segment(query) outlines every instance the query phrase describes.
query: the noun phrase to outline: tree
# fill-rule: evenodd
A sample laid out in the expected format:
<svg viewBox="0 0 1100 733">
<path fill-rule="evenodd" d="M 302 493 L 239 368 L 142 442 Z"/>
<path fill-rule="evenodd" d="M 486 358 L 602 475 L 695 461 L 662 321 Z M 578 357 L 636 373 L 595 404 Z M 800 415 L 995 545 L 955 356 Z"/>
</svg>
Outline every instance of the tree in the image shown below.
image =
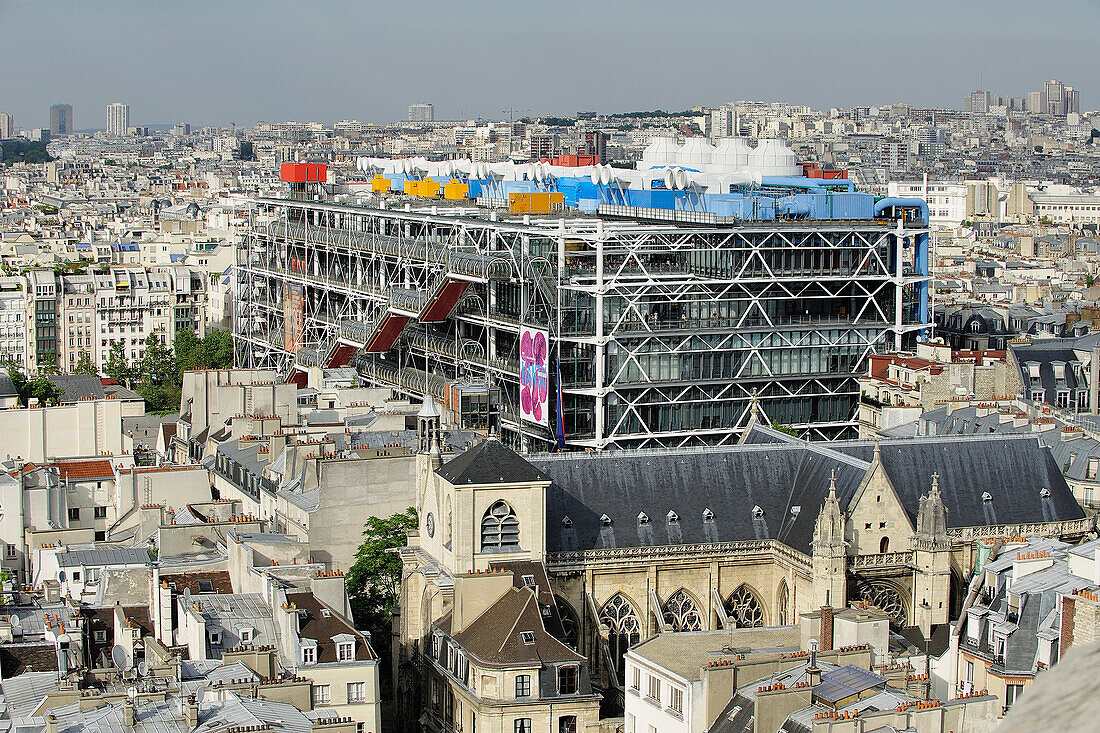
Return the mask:
<svg viewBox="0 0 1100 733">
<path fill-rule="evenodd" d="M 61 390 L 45 376 L 39 376 L 32 380 L 28 380 L 27 376 L 17 367 L 9 367 L 8 372 L 18 396 L 20 404 L 26 406 L 33 398 L 40 405 L 56 404 L 60 401 L 62 394 Z"/>
<path fill-rule="evenodd" d="M 207 368 L 222 369 L 232 367 L 234 353 L 232 335 L 227 331 L 215 329 L 209 332 L 203 341 L 207 359 Z"/>
<path fill-rule="evenodd" d="M 402 563 L 399 556 L 389 550 L 404 546 L 407 541 L 405 533 L 417 527 L 417 516 L 414 507 L 409 507 L 406 511 L 383 518 L 372 516 L 367 519 L 362 535 L 364 539 L 356 553 L 356 559 L 347 574 L 345 583 L 354 618 L 359 628 L 384 630 L 388 628 L 390 616 L 396 605 L 401 574 Z"/>
<path fill-rule="evenodd" d="M 81 351 L 74 369 L 74 374 L 99 375 L 98 370 L 87 351 Z"/>
<path fill-rule="evenodd" d="M 178 368 L 181 372 L 204 368 L 201 365 L 204 360 L 202 353 L 202 341 L 195 335 L 194 331 L 182 330 L 177 333 L 173 345 Z"/>
<path fill-rule="evenodd" d="M 38 374 L 45 376 L 54 376 L 59 374 L 60 370 L 57 364 L 56 355 L 52 352 L 46 352 L 38 360 Z"/>
<path fill-rule="evenodd" d="M 124 347 L 120 341 L 116 341 L 111 344 L 107 360 L 104 365 L 104 374 L 109 378 L 115 380 L 131 389 L 134 377 L 134 371 L 127 359 Z"/>
<path fill-rule="evenodd" d="M 176 360 L 170 348 L 156 334 L 150 334 L 145 341 L 140 367 L 140 383 L 136 390 L 145 398 L 149 412 L 160 412 L 174 409 L 179 406 L 182 382 Z"/>
</svg>

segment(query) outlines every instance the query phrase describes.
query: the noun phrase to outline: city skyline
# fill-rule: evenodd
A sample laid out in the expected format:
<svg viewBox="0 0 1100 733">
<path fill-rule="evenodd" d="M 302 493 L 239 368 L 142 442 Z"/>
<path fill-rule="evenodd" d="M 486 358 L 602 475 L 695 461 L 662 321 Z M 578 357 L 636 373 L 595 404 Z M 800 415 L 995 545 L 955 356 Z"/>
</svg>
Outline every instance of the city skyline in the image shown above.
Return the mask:
<svg viewBox="0 0 1100 733">
<path fill-rule="evenodd" d="M 483 3 L 479 13 L 435 1 L 412 21 L 403 6 L 366 9 L 343 2 L 271 10 L 252 1 L 223 6 L 199 2 L 185 10 L 160 6 L 132 14 L 125 3 L 108 2 L 88 8 L 70 2 L 28 3 L 0 1 L 0 37 L 12 58 L 30 58 L 39 41 L 18 30 L 64 16 L 73 21 L 53 27 L 54 52 L 37 60 L 33 73 L 13 73 L 0 80 L 0 104 L 23 128 L 46 127 L 48 106 L 62 98 L 76 109 L 103 109 L 110 101 L 125 99 L 138 110 L 141 124 L 171 124 L 183 118 L 198 125 L 290 120 L 393 122 L 406 119 L 408 105 L 429 99 L 435 106 L 435 119 L 500 118 L 511 108 L 528 115 L 567 115 L 586 108 L 609 112 L 656 108 L 676 110 L 743 99 L 782 101 L 822 108 L 907 102 L 919 106 L 959 108 L 962 97 L 977 88 L 1020 97 L 1053 77 L 1084 90 L 1086 110 L 1096 107 L 1083 70 L 1095 66 L 1100 54 L 1087 40 L 1088 18 L 1100 21 L 1100 9 L 1082 0 L 1048 3 L 1043 9 L 1043 24 L 1034 23 L 1034 6 L 1019 2 L 979 2 L 960 7 L 935 0 L 914 11 L 883 12 L 877 5 L 859 0 L 825 6 L 797 1 L 766 8 L 731 8 L 703 2 L 675 5 L 611 3 L 579 13 L 576 2 L 560 3 L 556 12 L 516 11 L 496 3 Z M 187 58 L 187 74 L 155 61 Z M 913 52 L 898 44 L 899 32 L 913 38 Z M 939 59 L 934 66 L 918 62 L 921 54 Z M 408 27 L 409 33 L 385 32 L 395 27 Z"/>
</svg>

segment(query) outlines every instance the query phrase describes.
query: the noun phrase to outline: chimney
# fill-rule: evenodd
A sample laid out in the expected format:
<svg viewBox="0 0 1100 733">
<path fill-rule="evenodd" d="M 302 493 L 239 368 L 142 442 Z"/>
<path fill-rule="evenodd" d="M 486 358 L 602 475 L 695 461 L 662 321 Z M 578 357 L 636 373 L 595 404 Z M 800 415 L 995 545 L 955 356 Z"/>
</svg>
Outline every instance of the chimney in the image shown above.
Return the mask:
<svg viewBox="0 0 1100 733">
<path fill-rule="evenodd" d="M 45 719 L 46 721 L 46 733 L 58 733 L 58 722 L 56 717 L 52 714 L 48 714 Z"/>
<path fill-rule="evenodd" d="M 198 718 L 199 707 L 194 696 L 192 695 L 187 698 L 185 713 L 186 717 L 186 721 L 189 727 L 193 727 L 197 726 L 199 721 Z"/>
<path fill-rule="evenodd" d="M 808 644 L 810 655 L 810 661 L 806 671 L 808 683 L 813 687 L 821 683 L 821 671 L 817 664 L 818 641 L 812 638 Z"/>
<path fill-rule="evenodd" d="M 457 634 L 487 610 L 513 587 L 513 574 L 509 572 L 483 571 L 465 574 L 454 575 L 454 588 L 451 629 L 452 634 Z"/>
<path fill-rule="evenodd" d="M 136 714 L 135 703 L 132 701 L 127 701 L 122 704 L 123 710 L 123 724 L 131 729 L 135 724 Z"/>
<path fill-rule="evenodd" d="M 822 606 L 820 613 L 820 633 L 819 648 L 823 651 L 829 651 L 833 650 L 833 610 L 831 606 Z"/>
</svg>

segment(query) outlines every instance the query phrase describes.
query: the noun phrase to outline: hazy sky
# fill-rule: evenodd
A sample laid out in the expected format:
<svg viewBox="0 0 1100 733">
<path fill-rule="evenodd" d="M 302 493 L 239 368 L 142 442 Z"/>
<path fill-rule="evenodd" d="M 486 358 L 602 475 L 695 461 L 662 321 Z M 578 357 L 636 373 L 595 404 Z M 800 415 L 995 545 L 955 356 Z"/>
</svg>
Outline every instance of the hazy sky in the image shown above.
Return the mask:
<svg viewBox="0 0 1100 733">
<path fill-rule="evenodd" d="M 528 115 L 571 114 L 579 110 L 683 109 L 741 99 L 783 100 L 822 108 L 903 101 L 918 105 L 961 107 L 964 94 L 981 86 L 996 93 L 1020 97 L 1052 77 L 1081 89 L 1082 109 L 1099 108 L 1100 0 L 773 0 L 710 2 L 675 0 L 468 0 L 464 1 L 210 0 L 0 0 L 0 111 L 13 113 L 21 127 L 48 126 L 48 105 L 60 101 L 74 105 L 77 128 L 104 128 L 105 104 L 119 100 L 131 105 L 131 124 L 254 122 L 258 120 L 403 120 L 410 102 L 433 101 L 437 119 L 500 118 L 510 106 Z"/>
</svg>

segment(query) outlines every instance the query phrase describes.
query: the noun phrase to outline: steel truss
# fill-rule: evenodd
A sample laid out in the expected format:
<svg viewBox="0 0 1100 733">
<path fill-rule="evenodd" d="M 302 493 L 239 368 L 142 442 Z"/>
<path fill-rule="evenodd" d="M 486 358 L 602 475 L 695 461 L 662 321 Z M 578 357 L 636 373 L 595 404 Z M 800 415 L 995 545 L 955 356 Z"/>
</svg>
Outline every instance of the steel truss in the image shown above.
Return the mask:
<svg viewBox="0 0 1100 733">
<path fill-rule="evenodd" d="M 286 378 L 297 368 L 331 365 L 340 343 L 366 381 L 415 397 L 441 393 L 448 382 L 477 381 L 499 392 L 499 429 L 514 445 L 541 450 L 554 442 L 553 429 L 520 421 L 518 415 L 518 334 L 524 323 L 550 332 L 553 360 L 560 364 L 567 445 L 600 448 L 720 444 L 733 441 L 746 422 L 753 393 L 770 418 L 821 439 L 852 435 L 857 426 L 858 377 L 870 352 L 904 346 L 922 329 L 921 290 L 929 280 L 914 243 L 927 231 L 884 220 L 787 222 L 729 227 L 690 227 L 582 218 L 495 220 L 473 209 L 389 210 L 277 199 L 258 199 L 251 231 L 238 248 L 234 319 L 238 359 L 243 366 L 275 369 Z M 423 319 L 448 278 L 462 280 L 461 296 L 439 320 Z M 397 340 L 371 352 L 371 338 L 383 328 Z"/>
</svg>

